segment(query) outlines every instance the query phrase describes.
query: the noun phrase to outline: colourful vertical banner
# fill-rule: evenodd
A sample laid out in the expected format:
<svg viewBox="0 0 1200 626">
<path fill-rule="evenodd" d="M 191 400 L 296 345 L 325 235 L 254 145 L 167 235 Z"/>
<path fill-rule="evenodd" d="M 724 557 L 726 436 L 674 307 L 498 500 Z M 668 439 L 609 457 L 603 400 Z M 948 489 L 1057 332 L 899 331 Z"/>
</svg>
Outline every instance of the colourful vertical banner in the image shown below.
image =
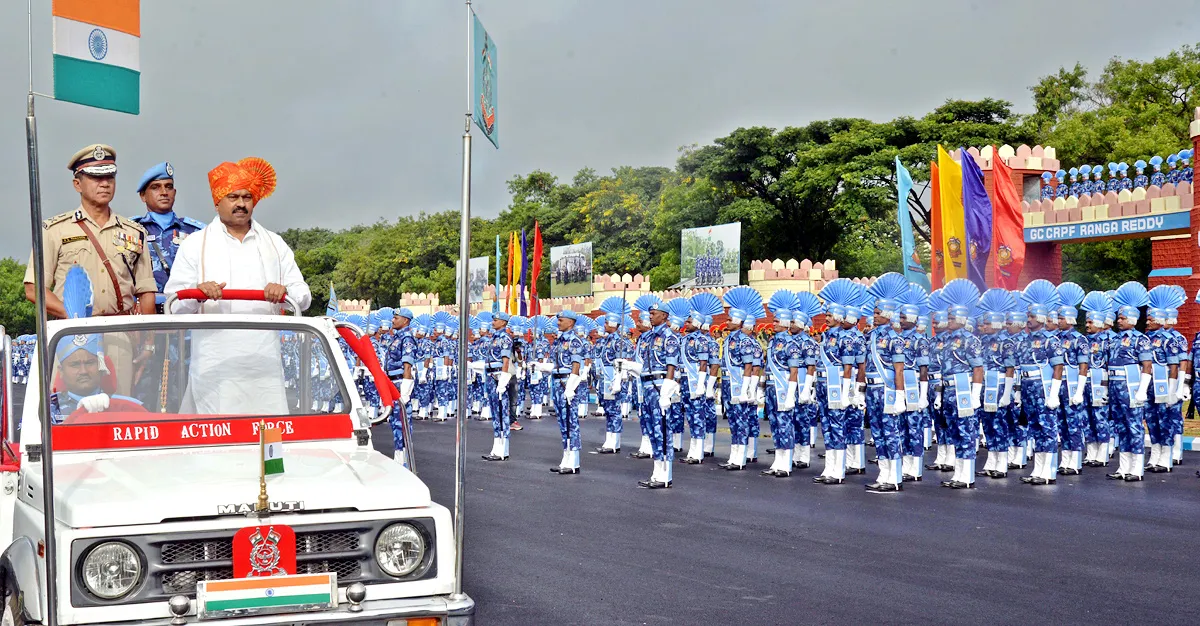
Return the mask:
<svg viewBox="0 0 1200 626">
<path fill-rule="evenodd" d="M 334 288 L 333 282 L 331 280 L 326 312 L 326 316 L 332 316 L 338 313 L 338 303 L 336 294 Z"/>
<path fill-rule="evenodd" d="M 508 298 L 507 313 L 512 314 L 517 314 L 517 301 L 516 284 L 517 274 L 516 265 L 517 261 L 516 238 L 516 232 L 511 232 L 509 238 L 509 242 L 507 262 L 508 280 Z"/>
<path fill-rule="evenodd" d="M 1025 261 L 1024 218 L 1022 211 L 1022 198 L 1013 181 L 1011 169 L 1000 158 L 996 158 L 993 163 L 995 233 L 992 258 L 994 265 L 996 286 L 1010 290 L 1018 288 L 1018 281 Z"/>
<path fill-rule="evenodd" d="M 53 33 L 53 75 L 54 97 L 58 100 L 137 115 L 140 109 L 140 0 L 52 0 Z"/>
<path fill-rule="evenodd" d="M 472 95 L 472 116 L 475 123 L 494 146 L 498 149 L 497 103 L 497 52 L 494 42 L 487 33 L 477 16 L 472 9 L 472 54 L 473 58 Z"/>
<path fill-rule="evenodd" d="M 520 315 L 524 316 L 528 315 L 525 293 L 527 282 L 528 267 L 527 262 L 528 257 L 527 250 L 525 229 L 522 227 L 520 235 L 520 272 L 519 311 Z"/>
<path fill-rule="evenodd" d="M 533 249 L 531 263 L 531 281 L 530 285 L 531 289 L 531 315 L 541 315 L 540 301 L 537 292 L 537 283 L 540 276 L 541 266 L 541 261 L 543 253 L 543 243 L 539 224 L 536 220 L 533 237 Z"/>
<path fill-rule="evenodd" d="M 930 212 L 931 270 L 931 285 L 933 289 L 940 289 L 945 281 L 945 257 L 942 242 L 941 211 L 940 198 L 940 174 L 936 162 L 930 162 L 931 169 L 930 190 L 931 197 Z"/>
<path fill-rule="evenodd" d="M 962 196 L 962 167 L 953 160 L 943 147 L 939 145 L 937 149 L 938 153 L 939 183 L 940 191 L 942 243 L 945 254 L 944 268 L 946 281 L 967 277 L 966 234 Z"/>
<path fill-rule="evenodd" d="M 904 273 L 909 282 L 918 284 L 929 290 L 930 283 L 923 266 L 915 250 L 912 219 L 908 205 L 908 197 L 913 185 L 913 181 L 909 172 L 902 164 L 898 155 L 895 159 L 896 171 L 896 181 L 898 193 L 898 212 L 897 216 L 901 234 Z"/>
<path fill-rule="evenodd" d="M 960 147 L 962 158 L 962 194 L 964 209 L 964 220 L 967 238 L 968 278 L 982 291 L 987 289 L 986 274 L 992 241 L 992 204 L 986 190 L 983 172 L 970 154 Z"/>
<path fill-rule="evenodd" d="M 500 308 L 500 303 L 502 295 L 501 282 L 501 251 L 499 234 L 497 235 L 495 242 L 495 291 L 492 308 L 493 313 L 499 312 Z"/>
</svg>

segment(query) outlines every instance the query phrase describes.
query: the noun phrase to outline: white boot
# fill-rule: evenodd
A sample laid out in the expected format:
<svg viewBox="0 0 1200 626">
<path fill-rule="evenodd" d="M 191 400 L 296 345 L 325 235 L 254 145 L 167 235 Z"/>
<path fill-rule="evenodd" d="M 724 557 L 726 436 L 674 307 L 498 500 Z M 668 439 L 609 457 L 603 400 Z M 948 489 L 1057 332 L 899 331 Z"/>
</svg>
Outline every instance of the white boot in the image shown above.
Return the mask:
<svg viewBox="0 0 1200 626">
<path fill-rule="evenodd" d="M 501 456 L 506 459 L 510 456 L 510 450 L 509 446 L 510 442 L 510 437 L 502 437 L 502 452 Z"/>
<path fill-rule="evenodd" d="M 1029 474 L 1029 477 L 1034 478 L 1039 478 L 1043 477 L 1043 465 L 1045 461 L 1044 457 L 1042 453 L 1035 453 L 1033 459 L 1033 468 Z"/>
<path fill-rule="evenodd" d="M 668 485 L 672 484 L 673 478 L 673 464 L 668 461 L 664 460 L 661 461 L 660 480 Z"/>
<path fill-rule="evenodd" d="M 677 450 L 682 450 L 682 433 L 673 433 L 672 436 L 672 446 Z"/>
<path fill-rule="evenodd" d="M 875 483 L 882 483 L 887 482 L 886 478 L 888 471 L 888 467 L 889 461 L 880 457 L 877 461 L 878 473 Z"/>
<path fill-rule="evenodd" d="M 1174 434 L 1171 446 L 1172 453 L 1171 454 L 1172 464 L 1177 464 L 1182 462 L 1182 434 Z"/>
<path fill-rule="evenodd" d="M 1130 473 L 1130 466 L 1132 459 L 1131 453 L 1123 452 L 1123 451 L 1118 454 L 1118 467 L 1116 473 L 1122 475 L 1126 475 Z"/>
<path fill-rule="evenodd" d="M 1157 466 L 1161 464 L 1159 462 L 1160 458 L 1160 446 L 1157 444 L 1152 444 L 1149 446 L 1150 450 L 1148 465 L 1153 466 Z"/>
<path fill-rule="evenodd" d="M 639 454 L 652 454 L 653 452 L 651 445 L 651 441 L 649 437 L 645 435 L 643 435 L 639 449 Z"/>
<path fill-rule="evenodd" d="M 1144 477 L 1145 455 L 1143 454 L 1129 453 L 1131 457 L 1130 468 L 1130 474 L 1139 477 Z"/>
<path fill-rule="evenodd" d="M 505 457 L 504 450 L 503 437 L 495 437 L 493 440 L 493 445 L 489 456 L 498 457 Z"/>
<path fill-rule="evenodd" d="M 1090 463 L 1095 461 L 1096 454 L 1094 442 L 1087 442 L 1085 446 L 1085 450 L 1086 454 L 1083 462 Z"/>
<path fill-rule="evenodd" d="M 662 482 L 662 470 L 661 466 L 662 462 L 656 460 L 652 462 L 652 473 L 650 478 L 650 482 Z"/>
<path fill-rule="evenodd" d="M 1117 451 L 1118 447 L 1117 441 L 1115 437 L 1111 437 L 1108 443 L 1107 454 L 1108 459 L 1112 460 L 1111 459 L 1113 455 Z"/>
<path fill-rule="evenodd" d="M 844 480 L 845 476 L 846 449 L 833 451 L 834 461 L 833 466 L 831 469 L 831 477 Z M 827 451 L 827 462 L 829 455 Z"/>
<path fill-rule="evenodd" d="M 728 462 L 731 465 L 739 466 L 740 467 L 746 465 L 746 445 L 731 444 L 730 449 L 730 456 Z"/>
<path fill-rule="evenodd" d="M 482 419 L 491 419 L 492 415 L 490 405 L 486 405 L 481 408 L 480 415 Z"/>
<path fill-rule="evenodd" d="M 577 408 L 577 413 L 578 417 L 583 418 L 587 417 L 587 409 L 588 407 L 586 402 L 581 402 Z"/>
<path fill-rule="evenodd" d="M 710 454 L 714 453 L 715 445 L 715 433 L 706 433 L 704 437 L 704 454 Z"/>
<path fill-rule="evenodd" d="M 631 403 L 621 403 L 621 419 L 627 419 L 629 415 L 631 408 Z"/>
<path fill-rule="evenodd" d="M 703 458 L 703 446 L 704 442 L 703 438 L 694 438 L 690 438 L 689 450 L 687 456 L 688 459 L 702 462 Z"/>
<path fill-rule="evenodd" d="M 932 427 L 923 427 L 923 447 L 927 450 L 931 447 L 932 443 Z"/>
<path fill-rule="evenodd" d="M 613 433 L 609 432 L 605 432 L 605 438 L 604 442 L 601 447 L 601 448 L 606 450 L 615 448 L 612 445 Z"/>
<path fill-rule="evenodd" d="M 793 448 L 788 448 L 780 452 L 778 449 L 775 454 L 777 458 L 783 457 L 781 461 L 780 460 L 778 471 L 790 475 L 792 470 L 793 456 Z"/>
<path fill-rule="evenodd" d="M 396 450 L 394 454 L 393 461 L 401 465 L 406 468 L 408 467 L 407 460 L 407 455 L 406 450 Z"/>
<path fill-rule="evenodd" d="M 794 460 L 806 464 L 811 465 L 811 457 L 812 447 L 805 445 L 797 447 L 795 451 Z"/>
<path fill-rule="evenodd" d="M 757 459 L 757 438 L 753 437 L 749 437 L 747 441 L 747 445 L 745 446 L 746 452 L 746 459 Z"/>
<path fill-rule="evenodd" d="M 571 450 L 571 467 L 575 469 L 579 469 L 581 464 L 581 450 L 577 449 Z"/>
<path fill-rule="evenodd" d="M 543 415 L 543 408 L 541 403 L 536 403 L 531 405 L 530 414 L 532 418 L 536 419 L 540 419 Z"/>
<path fill-rule="evenodd" d="M 566 469 L 571 468 L 572 455 L 570 449 L 564 449 L 562 457 L 559 466 L 562 469 Z"/>
<path fill-rule="evenodd" d="M 613 437 L 613 448 L 619 451 L 621 447 L 621 433 L 612 433 Z"/>
</svg>

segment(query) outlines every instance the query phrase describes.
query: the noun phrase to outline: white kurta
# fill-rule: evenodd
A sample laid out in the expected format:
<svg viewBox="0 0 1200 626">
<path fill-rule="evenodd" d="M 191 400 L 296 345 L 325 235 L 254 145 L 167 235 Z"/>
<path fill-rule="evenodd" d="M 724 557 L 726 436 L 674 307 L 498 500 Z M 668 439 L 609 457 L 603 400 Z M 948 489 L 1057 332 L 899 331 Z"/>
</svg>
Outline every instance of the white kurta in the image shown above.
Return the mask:
<svg viewBox="0 0 1200 626">
<path fill-rule="evenodd" d="M 279 332 L 264 330 L 215 330 L 211 331 L 193 331 L 188 387 L 180 413 L 281 415 L 288 413 Z M 285 285 L 289 296 L 304 310 L 311 304 L 311 293 L 294 259 L 294 254 L 282 239 L 256 222 L 241 242 L 231 235 L 217 218 L 203 230 L 191 235 L 180 245 L 164 292 L 170 295 L 208 281 L 225 282 L 227 289 L 263 289 L 269 282 Z M 221 301 L 204 303 L 188 300 L 175 302 L 171 312 L 177 314 L 193 313 L 278 314 L 281 306 L 267 302 Z"/>
</svg>

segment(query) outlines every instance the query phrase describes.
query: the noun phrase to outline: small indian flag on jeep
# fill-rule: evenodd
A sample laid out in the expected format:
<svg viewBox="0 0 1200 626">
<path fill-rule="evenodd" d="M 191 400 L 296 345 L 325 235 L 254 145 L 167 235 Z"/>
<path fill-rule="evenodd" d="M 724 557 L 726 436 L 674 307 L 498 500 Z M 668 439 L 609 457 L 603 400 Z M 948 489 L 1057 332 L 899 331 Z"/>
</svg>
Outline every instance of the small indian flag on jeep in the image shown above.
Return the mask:
<svg viewBox="0 0 1200 626">
<path fill-rule="evenodd" d="M 197 583 L 198 614 L 201 619 L 217 617 L 314 610 L 337 607 L 337 584 L 336 573 L 323 573 L 264 577 L 214 581 L 201 581 Z"/>
<path fill-rule="evenodd" d="M 271 428 L 262 428 L 260 432 L 262 444 L 263 464 L 263 475 L 280 474 L 284 472 L 283 457 L 283 449 L 280 429 Z"/>
</svg>

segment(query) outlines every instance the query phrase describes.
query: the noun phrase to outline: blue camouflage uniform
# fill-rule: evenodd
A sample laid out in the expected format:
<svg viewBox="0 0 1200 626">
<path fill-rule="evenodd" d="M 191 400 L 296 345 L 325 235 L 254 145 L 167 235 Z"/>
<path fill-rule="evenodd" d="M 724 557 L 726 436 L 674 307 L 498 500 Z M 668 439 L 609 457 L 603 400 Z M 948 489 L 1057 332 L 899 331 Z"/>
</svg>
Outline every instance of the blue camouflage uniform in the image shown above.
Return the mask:
<svg viewBox="0 0 1200 626">
<path fill-rule="evenodd" d="M 882 431 L 889 444 L 889 457 L 880 457 L 895 459 L 905 456 L 918 457 L 911 469 L 920 473 L 921 468 L 919 457 L 923 456 L 925 443 L 924 430 L 929 409 L 927 400 L 925 409 L 906 405 L 906 412 L 900 416 L 885 416 L 895 419 L 896 437 L 894 444 L 891 443 L 888 423 L 886 419 L 881 422 Z M 900 354 L 908 380 L 906 386 L 913 380 L 918 380 L 918 394 L 920 390 L 920 369 L 925 368 L 927 380 L 931 362 L 929 337 L 915 329 L 895 333 L 893 344 L 898 343 Z M 895 360 L 897 346 L 892 344 L 893 363 Z M 875 442 L 878 448 L 878 436 Z"/>
<path fill-rule="evenodd" d="M 509 398 L 515 382 L 515 375 L 510 379 L 506 388 L 502 392 L 499 387 L 498 380 L 502 372 L 505 358 L 510 361 L 510 376 L 512 372 L 511 364 L 514 360 L 513 349 L 513 338 L 506 332 L 502 330 L 493 332 L 485 349 L 486 371 L 486 378 L 491 391 L 489 397 L 494 438 L 508 439 L 510 435 L 511 415 Z"/>
<path fill-rule="evenodd" d="M 1016 362 L 1020 370 L 1021 384 L 1021 402 L 1034 443 L 1035 453 L 1057 453 L 1057 411 L 1046 408 L 1045 401 L 1050 385 L 1050 372 L 1054 367 L 1063 365 L 1064 360 L 1063 349 L 1056 335 L 1043 328 L 1026 334 L 1017 346 Z"/>
<path fill-rule="evenodd" d="M 780 399 L 788 391 L 792 368 L 799 368 L 801 360 L 800 347 L 798 343 L 790 333 L 784 331 L 774 333 L 766 351 L 764 369 L 769 379 L 765 387 L 764 412 L 771 428 L 773 444 L 778 454 L 785 450 L 794 449 L 796 436 L 794 415 L 795 407 L 785 411 L 780 409 Z"/>
<path fill-rule="evenodd" d="M 1116 336 L 1109 328 L 1087 335 L 1090 379 L 1100 383 L 1085 385 L 1085 403 L 1088 413 L 1088 419 L 1085 429 L 1085 443 L 1106 445 L 1113 436 L 1109 418 L 1109 409 L 1107 393 L 1109 343 Z"/>
<path fill-rule="evenodd" d="M 664 416 L 659 405 L 659 393 L 668 366 L 679 368 L 680 339 L 664 322 L 643 334 L 639 343 L 640 360 L 643 367 L 641 379 L 643 413 L 647 415 L 644 433 L 650 438 L 653 460 L 670 462 L 674 461 L 674 449 L 666 440 L 667 432 L 664 428 L 668 416 Z"/>
<path fill-rule="evenodd" d="M 981 335 L 980 340 L 984 358 L 985 380 L 985 388 L 989 379 L 995 379 L 999 393 L 1003 394 L 1005 377 L 1009 368 L 1016 368 L 1013 342 L 1006 331 L 1000 330 L 994 333 Z M 986 402 L 981 417 L 985 437 L 988 445 L 989 453 L 1007 454 L 1011 440 L 1009 429 L 1009 417 L 1005 407 L 997 405 L 995 411 L 988 411 Z"/>
<path fill-rule="evenodd" d="M 532 405 L 541 407 L 549 404 L 550 384 L 550 376 L 533 366 L 529 375 L 529 394 Z M 526 357 L 528 361 L 536 362 L 548 360 L 550 352 L 550 344 L 539 332 L 534 338 L 530 354 Z M 541 418 L 540 411 L 533 417 Z"/>
<path fill-rule="evenodd" d="M 1086 403 L 1076 405 L 1069 402 L 1075 391 L 1069 382 L 1074 377 L 1079 385 L 1085 383 L 1078 375 L 1080 364 L 1087 364 L 1089 359 L 1089 343 L 1081 333 L 1073 328 L 1059 332 L 1057 337 L 1063 352 L 1063 383 L 1060 387 L 1060 400 L 1058 437 L 1063 451 L 1082 451 L 1084 447 L 1084 432 L 1088 419 Z"/>
<path fill-rule="evenodd" d="M 577 408 L 578 404 L 586 398 L 586 382 L 580 382 L 572 398 L 567 398 L 566 387 L 574 366 L 578 364 L 581 377 L 584 363 L 585 349 L 584 342 L 573 329 L 566 332 L 560 332 L 551 347 L 550 360 L 554 367 L 552 374 L 551 393 L 564 452 L 576 452 L 581 448 L 579 422 Z"/>
<path fill-rule="evenodd" d="M 679 359 L 681 368 L 685 373 L 684 382 L 681 383 L 681 394 L 682 400 L 679 404 L 684 405 L 691 439 L 704 439 L 707 433 L 708 413 L 711 404 L 705 396 L 705 390 L 699 381 L 701 370 L 706 372 L 715 355 L 709 354 L 710 344 L 707 334 L 699 330 L 695 330 L 683 336 L 681 343 Z M 694 389 L 698 385 L 702 386 L 699 390 Z"/>
<path fill-rule="evenodd" d="M 1146 335 L 1134 329 L 1115 333 L 1108 346 L 1109 388 L 1109 416 L 1117 438 L 1120 451 L 1141 456 L 1145 451 L 1144 406 L 1131 406 L 1142 372 L 1142 363 L 1153 360 L 1152 345 Z"/>
<path fill-rule="evenodd" d="M 607 433 L 622 433 L 623 429 L 621 417 L 620 400 L 622 391 L 620 387 L 619 374 L 616 368 L 616 360 L 626 358 L 622 345 L 622 339 L 619 332 L 613 332 L 599 338 L 593 348 L 593 367 L 601 377 L 598 387 L 598 400 L 605 417 L 605 428 Z M 619 386 L 615 394 L 611 388 L 615 384 Z"/>
<path fill-rule="evenodd" d="M 1183 423 L 1182 402 L 1177 402 L 1167 407 L 1168 444 L 1173 446 L 1174 459 L 1177 463 L 1182 452 L 1181 445 L 1181 439 L 1178 443 L 1174 440 L 1182 437 L 1183 431 Z M 1176 364 L 1181 366 L 1179 370 L 1181 377 L 1183 372 L 1183 362 L 1191 363 L 1192 359 L 1191 352 L 1186 339 L 1183 335 L 1173 328 L 1169 328 L 1164 331 L 1168 335 L 1167 346 L 1167 351 Z"/>
<path fill-rule="evenodd" d="M 756 340 L 739 329 L 732 332 L 726 337 L 724 358 L 725 370 L 729 379 L 729 398 L 740 397 L 742 385 L 748 381 L 743 369 L 747 365 L 754 367 L 762 365 L 762 349 Z M 753 434 L 752 422 L 757 420 L 757 407 L 750 404 L 735 403 L 731 401 L 728 406 L 726 416 L 729 422 L 732 444 L 748 446 L 750 438 Z"/>
<path fill-rule="evenodd" d="M 865 396 L 866 410 L 878 458 L 888 460 L 899 459 L 907 441 L 901 434 L 905 427 L 898 422 L 905 416 L 893 414 L 891 407 L 885 407 L 886 389 L 894 389 L 895 363 L 905 363 L 905 344 L 913 341 L 904 337 L 889 324 L 875 327 L 867 334 L 866 386 Z M 913 406 L 912 413 L 916 412 Z"/>
<path fill-rule="evenodd" d="M 974 460 L 976 456 L 977 440 L 980 428 L 977 411 L 960 410 L 957 405 L 957 393 L 964 390 L 959 389 L 962 379 L 955 379 L 957 375 L 967 374 L 966 384 L 970 384 L 970 375 L 974 368 L 984 366 L 982 346 L 978 337 L 964 329 L 958 329 L 949 332 L 944 338 L 942 362 L 942 407 L 946 412 L 948 425 L 954 445 L 956 459 Z"/>
<path fill-rule="evenodd" d="M 399 381 L 403 375 L 404 365 L 409 365 L 415 373 L 417 353 L 416 339 L 413 335 L 411 326 L 394 331 L 394 337 L 387 355 L 385 368 L 389 377 L 394 381 Z M 389 417 L 388 421 L 393 433 L 395 449 L 400 452 L 405 449 L 403 434 L 402 416 L 411 423 L 412 418 L 406 406 L 402 411 L 398 399 Z"/>
<path fill-rule="evenodd" d="M 1157 398 L 1152 385 L 1144 415 L 1148 435 L 1152 444 L 1170 446 L 1172 442 L 1171 410 L 1173 407 L 1165 399 Z M 1161 328 L 1145 333 L 1151 345 L 1151 354 L 1152 370 L 1169 371 L 1170 366 L 1179 364 L 1179 354 L 1172 345 L 1173 338 L 1166 329 Z"/>
</svg>

